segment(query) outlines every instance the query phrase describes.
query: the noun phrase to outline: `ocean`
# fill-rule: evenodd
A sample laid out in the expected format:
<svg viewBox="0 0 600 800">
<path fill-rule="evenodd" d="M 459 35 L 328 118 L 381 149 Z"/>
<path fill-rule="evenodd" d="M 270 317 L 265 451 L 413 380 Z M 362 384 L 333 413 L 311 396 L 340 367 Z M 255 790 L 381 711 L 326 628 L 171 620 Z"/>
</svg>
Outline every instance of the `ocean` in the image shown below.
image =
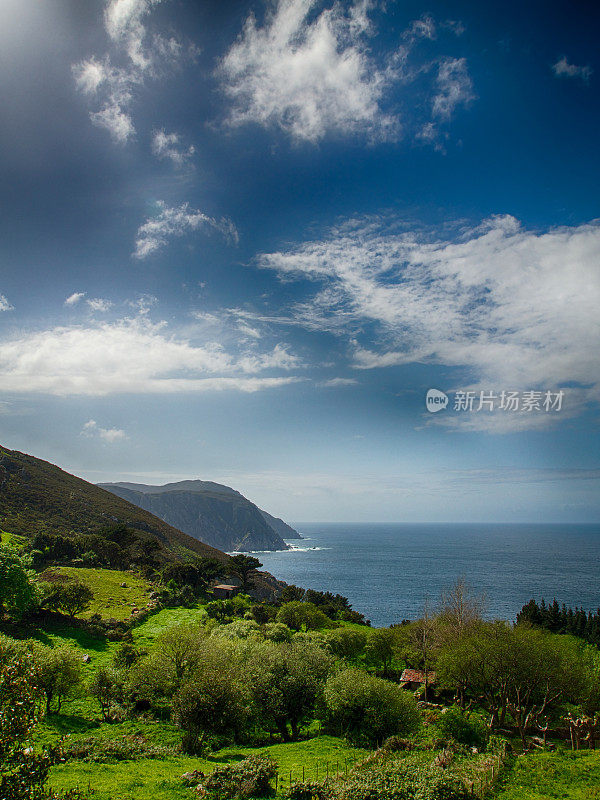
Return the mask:
<svg viewBox="0 0 600 800">
<path fill-rule="evenodd" d="M 295 525 L 305 539 L 288 541 L 294 550 L 256 554 L 266 570 L 282 580 L 308 588 L 342 594 L 375 625 L 382 626 L 421 616 L 425 600 L 434 609 L 442 591 L 449 587 L 463 575 L 475 593 L 486 596 L 485 616 L 490 619 L 514 620 L 521 607 L 532 598 L 552 601 L 554 597 L 560 602 L 594 611 L 600 606 L 600 525 L 569 524 L 310 524 Z"/>
</svg>

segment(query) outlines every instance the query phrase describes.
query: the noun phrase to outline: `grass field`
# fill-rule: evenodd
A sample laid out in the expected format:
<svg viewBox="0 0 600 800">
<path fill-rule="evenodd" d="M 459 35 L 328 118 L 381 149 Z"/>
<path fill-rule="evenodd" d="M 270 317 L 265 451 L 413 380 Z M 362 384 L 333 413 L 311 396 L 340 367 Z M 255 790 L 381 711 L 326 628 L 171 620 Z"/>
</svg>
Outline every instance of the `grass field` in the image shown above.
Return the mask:
<svg viewBox="0 0 600 800">
<path fill-rule="evenodd" d="M 76 787 L 87 788 L 88 784 L 95 790 L 94 799 L 102 800 L 177 800 L 190 797 L 190 791 L 181 780 L 181 775 L 185 772 L 198 769 L 208 775 L 217 765 L 242 759 L 251 753 L 262 753 L 270 755 L 279 766 L 280 786 L 289 786 L 290 774 L 293 781 L 302 780 L 303 773 L 307 780 L 314 780 L 318 773 L 319 779 L 325 778 L 328 770 L 332 776 L 336 770 L 343 772 L 346 765 L 350 766 L 365 756 L 369 751 L 350 747 L 342 740 L 334 737 L 324 736 L 296 743 L 278 744 L 263 748 L 229 747 L 216 752 L 208 758 L 179 756 L 162 759 L 145 759 L 107 764 L 91 764 L 79 762 L 68 762 L 53 769 L 48 784 L 57 789 L 64 790 Z"/>
<path fill-rule="evenodd" d="M 519 757 L 505 784 L 497 795 L 497 800 L 554 800 L 559 798 L 563 800 L 600 800 L 600 751 L 559 751 L 551 753 L 540 753 L 530 754 Z"/>
<path fill-rule="evenodd" d="M 90 587 L 94 595 L 89 609 L 80 616 L 87 619 L 93 614 L 98 613 L 104 618 L 113 618 L 119 620 L 125 620 L 130 618 L 133 607 L 141 609 L 146 607 L 152 586 L 147 580 L 131 572 L 118 570 L 70 567 L 52 568 L 52 572 L 66 575 L 83 583 Z M 121 587 L 122 583 L 126 583 L 126 587 Z"/>
</svg>

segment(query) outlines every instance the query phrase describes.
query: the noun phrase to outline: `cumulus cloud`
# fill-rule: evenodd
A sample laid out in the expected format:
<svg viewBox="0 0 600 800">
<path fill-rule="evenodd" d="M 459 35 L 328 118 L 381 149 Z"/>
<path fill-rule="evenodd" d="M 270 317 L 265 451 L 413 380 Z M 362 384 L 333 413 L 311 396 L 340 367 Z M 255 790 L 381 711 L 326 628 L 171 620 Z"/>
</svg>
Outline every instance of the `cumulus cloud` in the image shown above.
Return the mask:
<svg viewBox="0 0 600 800">
<path fill-rule="evenodd" d="M 102 396 L 119 393 L 148 394 L 229 390 L 252 392 L 293 382 L 298 379 L 288 373 L 300 363 L 282 344 L 259 353 L 254 350 L 227 352 L 221 344 L 214 342 L 195 343 L 185 338 L 168 333 L 164 323 L 153 323 L 145 317 L 128 319 L 85 326 L 64 326 L 23 334 L 0 343 L 0 383 L 5 393 L 42 393 L 61 396 L 76 395 Z"/>
<path fill-rule="evenodd" d="M 124 430 L 116 428 L 103 428 L 98 425 L 95 420 L 91 419 L 82 427 L 81 435 L 88 437 L 97 437 L 111 444 L 128 438 L 128 437 Z"/>
<path fill-rule="evenodd" d="M 237 242 L 238 238 L 237 230 L 231 221 L 225 218 L 218 220 L 190 207 L 187 202 L 177 207 L 169 207 L 162 201 L 157 203 L 158 213 L 153 217 L 149 218 L 138 228 L 135 245 L 134 258 L 143 259 L 165 246 L 169 238 L 182 236 L 188 233 L 204 228 L 216 230 L 233 242 Z"/>
<path fill-rule="evenodd" d="M 588 65 L 584 66 L 579 66 L 568 62 L 567 56 L 562 56 L 557 62 L 552 65 L 552 69 L 556 77 L 569 78 L 579 78 L 586 82 L 589 80 L 593 72 L 592 68 Z"/>
<path fill-rule="evenodd" d="M 182 145 L 180 134 L 172 133 L 166 133 L 164 129 L 154 131 L 152 142 L 152 151 L 158 158 L 170 160 L 176 167 L 180 168 L 188 164 L 195 151 L 194 146 L 186 147 Z"/>
<path fill-rule="evenodd" d="M 490 389 L 551 389 L 571 384 L 567 399 L 573 413 L 579 413 L 588 403 L 600 400 L 597 359 L 600 342 L 600 276 L 597 266 L 600 256 L 600 223 L 596 221 L 573 227 L 556 228 L 543 232 L 525 230 L 513 216 L 496 216 L 471 229 L 464 229 L 451 239 L 396 229 L 390 219 L 380 223 L 355 221 L 338 227 L 324 240 L 309 242 L 288 250 L 260 255 L 257 265 L 274 270 L 286 280 L 304 276 L 319 284 L 315 296 L 305 304 L 313 310 L 308 317 L 305 311 L 297 315 L 297 323 L 331 330 L 329 315 L 320 311 L 330 302 L 345 309 L 347 325 L 336 332 L 347 334 L 356 369 L 369 369 L 424 362 L 467 368 L 475 386 Z M 374 332 L 367 342 L 359 333 L 367 323 Z"/>
<path fill-rule="evenodd" d="M 335 3 L 317 13 L 322 4 L 314 0 L 278 0 L 268 13 L 261 27 L 252 13 L 246 20 L 242 33 L 222 60 L 218 71 L 224 91 L 232 103 L 227 123 L 236 126 L 251 122 L 266 126 L 277 126 L 295 139 L 316 142 L 328 134 L 364 134 L 371 140 L 394 140 L 400 135 L 401 122 L 396 111 L 386 107 L 388 88 L 401 81 L 407 82 L 429 67 L 407 70 L 408 56 L 419 39 L 434 39 L 437 34 L 435 21 L 429 15 L 413 21 L 401 37 L 401 45 L 379 63 L 371 55 L 368 44 L 375 31 L 369 15 L 376 5 L 370 0 L 357 0 L 349 4 Z M 438 77 L 439 106 L 447 118 L 459 101 L 457 85 L 466 99 L 468 76 L 465 59 L 443 60 Z"/>
<path fill-rule="evenodd" d="M 73 306 L 79 303 L 85 296 L 86 292 L 75 292 L 67 297 L 63 303 L 68 306 Z"/>
<path fill-rule="evenodd" d="M 3 294 L 0 294 L 0 312 L 14 310 L 14 308 L 8 300 Z"/>
<path fill-rule="evenodd" d="M 131 109 L 137 91 L 149 78 L 157 79 L 166 68 L 179 60 L 183 51 L 181 43 L 173 37 L 166 37 L 159 33 L 149 34 L 146 20 L 152 8 L 162 0 L 108 0 L 104 12 L 104 27 L 113 48 L 101 58 L 93 56 L 73 66 L 73 73 L 77 88 L 99 107 L 89 113 L 92 123 L 107 130 L 116 143 L 125 144 L 135 136 L 136 131 Z"/>
</svg>

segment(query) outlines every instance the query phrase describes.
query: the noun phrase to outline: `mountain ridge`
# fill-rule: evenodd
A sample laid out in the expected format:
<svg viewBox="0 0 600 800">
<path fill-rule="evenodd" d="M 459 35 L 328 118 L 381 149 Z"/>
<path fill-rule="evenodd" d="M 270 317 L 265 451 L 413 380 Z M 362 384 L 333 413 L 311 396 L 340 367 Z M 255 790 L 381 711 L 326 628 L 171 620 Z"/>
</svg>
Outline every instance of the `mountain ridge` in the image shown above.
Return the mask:
<svg viewBox="0 0 600 800">
<path fill-rule="evenodd" d="M 289 549 L 279 530 L 288 538 L 301 538 L 297 532 L 283 521 L 263 511 L 236 490 L 224 485 L 197 479 L 159 485 L 136 484 L 129 482 L 102 483 L 97 485 L 148 511 L 191 536 L 227 552 L 241 551 L 282 550 Z"/>
</svg>

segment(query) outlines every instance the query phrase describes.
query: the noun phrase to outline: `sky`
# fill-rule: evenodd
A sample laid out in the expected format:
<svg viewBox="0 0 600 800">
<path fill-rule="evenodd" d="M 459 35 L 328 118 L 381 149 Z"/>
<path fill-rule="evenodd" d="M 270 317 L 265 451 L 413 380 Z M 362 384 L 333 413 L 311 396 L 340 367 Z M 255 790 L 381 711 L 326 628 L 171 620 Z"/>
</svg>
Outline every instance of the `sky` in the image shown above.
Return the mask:
<svg viewBox="0 0 600 800">
<path fill-rule="evenodd" d="M 88 480 L 156 483 L 193 478 L 224 482 L 287 521 L 597 522 L 600 518 L 600 158 L 597 138 L 600 124 L 600 8 L 594 2 L 433 2 L 278 0 L 2 0 L 0 21 L 0 443 L 50 461 Z"/>
</svg>

